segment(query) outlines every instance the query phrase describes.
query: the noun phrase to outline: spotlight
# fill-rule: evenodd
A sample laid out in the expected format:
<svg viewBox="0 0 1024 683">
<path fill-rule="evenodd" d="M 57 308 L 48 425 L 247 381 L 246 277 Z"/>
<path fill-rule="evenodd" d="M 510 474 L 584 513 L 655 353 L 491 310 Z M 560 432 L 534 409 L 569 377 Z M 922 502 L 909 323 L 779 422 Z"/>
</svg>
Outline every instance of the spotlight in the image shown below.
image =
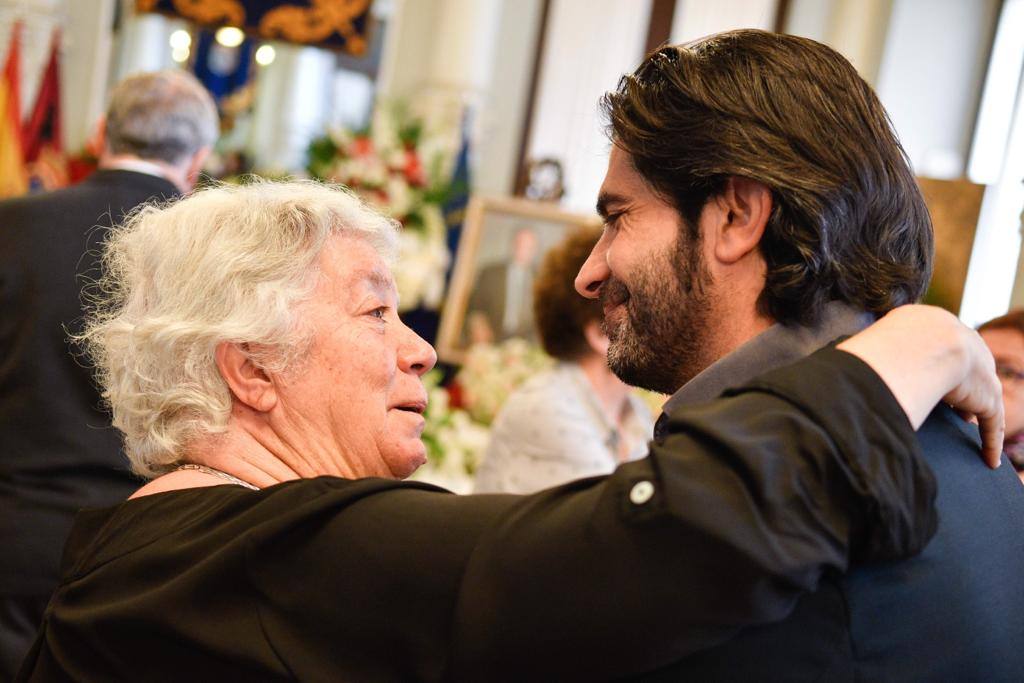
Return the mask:
<svg viewBox="0 0 1024 683">
<path fill-rule="evenodd" d="M 180 29 L 174 31 L 170 36 L 169 40 L 170 46 L 176 50 L 185 50 L 187 52 L 191 44 L 191 36 L 186 30 Z"/>
<path fill-rule="evenodd" d="M 261 66 L 266 66 L 272 63 L 276 57 L 276 52 L 274 47 L 268 44 L 264 44 L 257 49 L 255 55 L 255 61 Z"/>
<path fill-rule="evenodd" d="M 245 37 L 243 31 L 236 27 L 226 26 L 217 30 L 215 34 L 215 40 L 223 46 L 231 48 L 239 46 L 243 42 Z"/>
</svg>

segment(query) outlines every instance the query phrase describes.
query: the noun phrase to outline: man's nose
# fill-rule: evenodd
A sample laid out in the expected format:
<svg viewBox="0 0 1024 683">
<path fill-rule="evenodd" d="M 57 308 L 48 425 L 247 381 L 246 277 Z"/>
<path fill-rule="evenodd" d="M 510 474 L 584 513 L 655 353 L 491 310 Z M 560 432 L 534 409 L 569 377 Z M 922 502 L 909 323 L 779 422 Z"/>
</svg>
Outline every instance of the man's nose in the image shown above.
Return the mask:
<svg viewBox="0 0 1024 683">
<path fill-rule="evenodd" d="M 606 258 L 606 250 L 600 241 L 595 247 L 581 269 L 575 280 L 575 288 L 580 295 L 586 298 L 595 299 L 599 296 L 600 288 L 604 281 L 608 279 L 610 272 Z"/>
</svg>

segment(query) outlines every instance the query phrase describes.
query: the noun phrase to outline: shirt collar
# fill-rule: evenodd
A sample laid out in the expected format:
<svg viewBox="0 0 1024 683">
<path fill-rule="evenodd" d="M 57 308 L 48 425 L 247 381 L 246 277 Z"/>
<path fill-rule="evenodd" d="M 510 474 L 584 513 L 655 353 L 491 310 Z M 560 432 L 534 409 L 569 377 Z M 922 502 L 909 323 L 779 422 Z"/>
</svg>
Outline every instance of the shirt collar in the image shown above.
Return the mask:
<svg viewBox="0 0 1024 683">
<path fill-rule="evenodd" d="M 818 324 L 812 327 L 798 326 L 787 326 L 777 323 L 706 368 L 667 400 L 655 428 L 655 437 L 660 438 L 665 414 L 680 406 L 711 400 L 719 396 L 725 389 L 739 385 L 762 373 L 794 362 L 814 352 L 841 336 L 855 334 L 875 321 L 874 315 L 854 308 L 842 302 L 834 301 L 826 305 L 823 315 Z"/>
<path fill-rule="evenodd" d="M 123 159 L 118 161 L 105 163 L 102 167 L 105 170 L 126 170 L 158 177 L 170 181 L 165 171 L 157 164 L 139 159 Z"/>
</svg>

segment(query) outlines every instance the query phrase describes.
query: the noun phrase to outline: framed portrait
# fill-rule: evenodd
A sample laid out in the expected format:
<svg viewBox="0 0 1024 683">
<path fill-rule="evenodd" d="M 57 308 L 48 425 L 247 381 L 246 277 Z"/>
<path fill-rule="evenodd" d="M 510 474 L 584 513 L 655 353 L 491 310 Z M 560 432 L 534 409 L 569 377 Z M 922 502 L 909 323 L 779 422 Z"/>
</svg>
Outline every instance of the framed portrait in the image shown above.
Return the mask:
<svg viewBox="0 0 1024 683">
<path fill-rule="evenodd" d="M 546 252 L 575 230 L 584 226 L 598 226 L 602 223 L 596 215 L 570 213 L 553 204 L 518 198 L 502 198 L 473 196 L 468 205 L 447 300 L 441 315 L 437 344 L 438 357 L 447 363 L 460 364 L 468 347 L 474 343 L 498 343 L 514 337 L 535 341 L 533 318 L 533 284 L 537 268 Z"/>
<path fill-rule="evenodd" d="M 941 180 L 918 176 L 917 180 L 932 219 L 935 249 L 933 275 L 924 302 L 945 308 L 955 314 L 959 313 L 985 187 L 965 180 Z"/>
</svg>

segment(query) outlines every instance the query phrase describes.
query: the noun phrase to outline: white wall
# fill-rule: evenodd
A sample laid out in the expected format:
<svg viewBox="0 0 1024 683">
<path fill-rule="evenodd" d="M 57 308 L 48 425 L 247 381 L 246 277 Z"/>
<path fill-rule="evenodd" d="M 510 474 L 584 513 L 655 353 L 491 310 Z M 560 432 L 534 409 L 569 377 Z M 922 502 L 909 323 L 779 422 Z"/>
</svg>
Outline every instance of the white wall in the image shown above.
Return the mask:
<svg viewBox="0 0 1024 683">
<path fill-rule="evenodd" d="M 478 136 L 474 149 L 476 161 L 473 180 L 474 189 L 482 194 L 507 195 L 513 191 L 517 174 L 521 139 L 526 123 L 526 108 L 542 11 L 542 0 L 505 0 L 502 4 L 487 90 L 484 94 L 476 128 Z"/>
<path fill-rule="evenodd" d="M 257 169 L 264 172 L 280 173 L 298 171 L 304 168 L 306 160 L 306 150 L 311 139 L 325 132 L 329 114 L 336 60 L 332 52 L 316 48 L 282 44 L 277 44 L 275 61 L 268 66 L 260 68 L 255 76 L 258 80 L 250 132 L 249 149 Z"/>
<path fill-rule="evenodd" d="M 894 0 L 877 87 L 879 96 L 891 116 L 893 123 L 918 175 L 950 179 L 963 177 L 993 31 L 1000 0 Z"/>
<path fill-rule="evenodd" d="M 741 28 L 749 28 L 772 30 L 774 26 L 778 0 L 730 0 L 726 2 L 708 2 L 704 0 L 678 0 L 672 24 L 670 42 L 674 44 L 692 41 L 714 33 Z"/>
<path fill-rule="evenodd" d="M 614 89 L 621 76 L 634 70 L 643 56 L 650 14 L 650 0 L 623 3 L 612 0 L 552 0 L 545 49 L 542 60 L 528 155 L 534 158 L 550 156 L 561 160 L 564 166 L 566 193 L 562 203 L 573 210 L 592 212 L 606 168 L 609 144 L 598 108 L 599 99 L 605 92 Z"/>
<path fill-rule="evenodd" d="M 787 33 L 813 39 L 828 45 L 845 56 L 868 83 L 874 85 L 877 81 L 893 0 L 792 0 L 788 11 L 785 29 Z"/>
<path fill-rule="evenodd" d="M 114 17 L 115 0 L 76 0 L 67 2 L 67 22 L 64 32 L 64 49 L 61 62 L 62 110 L 65 149 L 73 154 L 83 149 L 97 122 L 105 110 L 112 45 L 111 29 Z"/>
</svg>

